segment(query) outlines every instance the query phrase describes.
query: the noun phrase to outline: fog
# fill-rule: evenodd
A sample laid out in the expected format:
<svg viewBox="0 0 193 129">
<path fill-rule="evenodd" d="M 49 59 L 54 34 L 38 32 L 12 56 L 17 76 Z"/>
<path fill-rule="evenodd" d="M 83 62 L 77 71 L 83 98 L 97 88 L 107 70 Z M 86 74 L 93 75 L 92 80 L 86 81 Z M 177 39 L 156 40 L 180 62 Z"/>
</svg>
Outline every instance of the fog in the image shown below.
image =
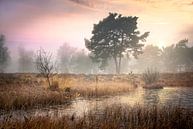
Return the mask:
<svg viewBox="0 0 193 129">
<path fill-rule="evenodd" d="M 124 55 L 121 64 L 121 73 L 127 74 L 132 72 L 135 73 L 140 73 L 144 72 L 148 68 L 156 68 L 160 72 L 188 72 L 193 71 L 193 48 L 187 40 L 182 40 L 170 46 L 164 48 L 160 48 L 156 46 L 150 45 L 145 45 L 143 48 L 143 53 L 139 55 L 135 58 L 131 55 Z M 107 59 L 107 63 L 104 67 L 100 67 L 100 63 L 93 62 L 93 61 L 90 57 L 90 52 L 86 49 L 82 49 L 74 47 L 69 45 L 69 43 L 65 43 L 59 47 L 55 50 L 51 51 L 45 49 L 45 51 L 52 53 L 52 57 L 56 64 L 56 73 L 68 73 L 83 74 L 81 73 L 88 74 L 116 74 L 115 65 L 113 59 Z M 37 73 L 35 61 L 36 55 L 38 49 L 34 50 L 31 50 L 21 46 L 13 50 L 9 48 L 8 49 L 10 56 L 10 60 L 4 72 L 11 73 Z"/>
</svg>

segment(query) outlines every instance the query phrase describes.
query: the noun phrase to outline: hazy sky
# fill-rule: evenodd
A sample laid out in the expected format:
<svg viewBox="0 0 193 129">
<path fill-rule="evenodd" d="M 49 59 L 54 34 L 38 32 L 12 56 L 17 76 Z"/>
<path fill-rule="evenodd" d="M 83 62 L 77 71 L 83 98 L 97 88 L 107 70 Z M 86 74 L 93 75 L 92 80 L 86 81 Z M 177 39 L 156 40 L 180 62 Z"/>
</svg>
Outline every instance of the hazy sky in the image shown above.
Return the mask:
<svg viewBox="0 0 193 129">
<path fill-rule="evenodd" d="M 152 44 L 156 44 L 159 46 L 163 46 L 175 43 L 179 40 L 184 38 L 188 38 L 193 43 L 193 0 L 0 0 L 0 33 L 5 34 L 7 38 L 7 42 L 10 47 L 15 48 L 20 45 L 24 46 L 28 48 L 36 49 L 43 45 L 48 49 L 55 49 L 65 42 L 80 48 L 84 48 L 84 38 L 90 38 L 92 29 L 94 23 L 98 23 L 98 21 L 107 16 L 109 12 L 116 12 L 124 15 L 139 16 L 139 22 L 138 27 L 141 32 L 150 31 L 150 35 L 146 43 Z"/>
</svg>

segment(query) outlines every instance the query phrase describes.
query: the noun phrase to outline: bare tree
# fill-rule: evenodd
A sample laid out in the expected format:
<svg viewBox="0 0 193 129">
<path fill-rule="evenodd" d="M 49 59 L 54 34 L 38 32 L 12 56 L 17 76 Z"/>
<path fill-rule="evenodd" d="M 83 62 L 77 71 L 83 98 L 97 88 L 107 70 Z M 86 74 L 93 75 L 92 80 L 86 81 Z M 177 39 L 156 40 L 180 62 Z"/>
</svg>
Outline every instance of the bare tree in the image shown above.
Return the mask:
<svg viewBox="0 0 193 129">
<path fill-rule="evenodd" d="M 37 69 L 40 73 L 41 74 L 46 78 L 50 88 L 51 85 L 50 79 L 54 74 L 55 70 L 56 66 L 55 68 L 56 65 L 52 59 L 52 53 L 47 52 L 43 49 L 41 47 L 41 49 L 37 51 L 36 60 L 36 65 Z"/>
</svg>

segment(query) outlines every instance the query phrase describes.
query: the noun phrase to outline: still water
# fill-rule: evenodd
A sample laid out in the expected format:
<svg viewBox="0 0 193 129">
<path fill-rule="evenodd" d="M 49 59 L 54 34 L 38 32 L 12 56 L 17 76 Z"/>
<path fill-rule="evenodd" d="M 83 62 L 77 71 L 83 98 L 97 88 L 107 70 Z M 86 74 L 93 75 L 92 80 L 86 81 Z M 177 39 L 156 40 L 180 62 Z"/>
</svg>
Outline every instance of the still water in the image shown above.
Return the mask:
<svg viewBox="0 0 193 129">
<path fill-rule="evenodd" d="M 140 87 L 131 92 L 115 96 L 111 96 L 96 98 L 92 99 L 78 98 L 73 101 L 68 105 L 60 105 L 54 106 L 47 108 L 37 109 L 25 111 L 20 111 L 20 110 L 11 112 L 12 116 L 12 117 L 21 119 L 25 116 L 47 116 L 56 117 L 54 116 L 60 117 L 64 115 L 70 115 L 68 116 L 75 115 L 79 117 L 80 117 L 87 113 L 88 111 L 97 110 L 99 111 L 103 109 L 108 106 L 120 105 L 122 104 L 130 106 L 138 105 L 145 106 L 157 105 L 160 106 L 171 106 L 169 105 L 175 106 L 180 105 L 181 107 L 188 108 L 192 108 L 193 110 L 193 88 L 191 87 L 173 87 L 175 88 L 169 87 L 164 87 L 164 89 L 144 89 Z M 7 116 L 7 113 L 1 113 L 1 119 L 3 116 Z"/>
</svg>

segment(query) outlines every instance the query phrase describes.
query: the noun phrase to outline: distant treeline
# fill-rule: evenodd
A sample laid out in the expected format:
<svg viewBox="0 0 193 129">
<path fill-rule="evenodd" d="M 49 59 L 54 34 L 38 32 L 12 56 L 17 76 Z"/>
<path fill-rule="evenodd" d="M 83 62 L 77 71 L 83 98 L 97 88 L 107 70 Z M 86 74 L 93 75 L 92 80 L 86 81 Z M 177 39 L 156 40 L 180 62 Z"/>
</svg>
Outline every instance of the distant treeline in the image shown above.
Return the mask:
<svg viewBox="0 0 193 129">
<path fill-rule="evenodd" d="M 132 71 L 135 72 L 142 72 L 148 67 L 152 67 L 156 68 L 161 72 L 189 72 L 193 71 L 193 47 L 188 45 L 188 40 L 182 40 L 176 44 L 162 48 L 156 47 L 158 46 L 148 45 L 143 48 L 143 53 L 139 55 L 137 59 L 133 58 L 130 56 L 125 56 L 122 61 L 122 66 L 121 73 L 128 73 Z M 91 54 L 85 50 L 79 50 L 76 48 L 72 47 L 65 43 L 58 50 L 55 58 L 57 65 L 57 73 L 85 73 L 89 74 L 102 73 L 115 73 L 115 67 L 112 59 L 109 60 L 108 66 L 101 70 L 98 63 L 94 63 L 89 56 Z M 12 69 L 11 66 L 15 68 L 17 72 L 25 73 L 30 72 L 36 72 L 35 59 L 36 52 L 27 50 L 25 48 L 19 47 L 18 50 L 17 60 L 13 59 L 17 56 L 15 55 L 13 56 L 5 46 L 5 37 L 1 35 L 0 42 L 0 67 L 1 72 L 6 72 L 6 70 Z"/>
</svg>

